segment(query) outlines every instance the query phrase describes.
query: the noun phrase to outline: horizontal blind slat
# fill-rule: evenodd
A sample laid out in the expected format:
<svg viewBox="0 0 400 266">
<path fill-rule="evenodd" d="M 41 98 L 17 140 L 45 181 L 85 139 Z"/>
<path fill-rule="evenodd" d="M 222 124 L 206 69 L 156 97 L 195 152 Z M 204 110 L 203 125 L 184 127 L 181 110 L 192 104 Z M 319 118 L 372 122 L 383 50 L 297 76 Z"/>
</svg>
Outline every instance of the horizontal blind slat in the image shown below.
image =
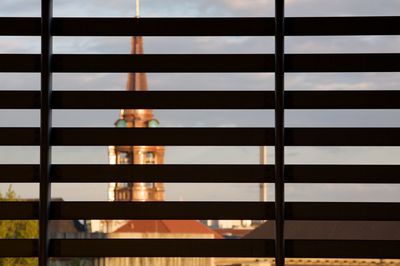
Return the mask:
<svg viewBox="0 0 400 266">
<path fill-rule="evenodd" d="M 38 240 L 36 239 L 0 239 L 0 258 L 21 257 L 34 257 L 38 256 Z"/>
<path fill-rule="evenodd" d="M 120 55 L 114 55 L 56 54 L 53 58 L 53 72 L 62 72 L 67 73 L 84 72 L 91 73 L 95 72 L 102 73 L 137 72 L 174 73 L 215 73 L 219 72 L 234 73 L 256 73 L 261 72 L 265 73 L 274 71 L 274 55 L 270 54 L 173 54 Z M 285 54 L 285 72 L 292 73 L 365 72 L 400 72 L 400 53 L 388 53 L 376 54 Z M 0 72 L 40 72 L 40 56 L 32 54 L 0 54 Z"/>
<path fill-rule="evenodd" d="M 256 146 L 272 144 L 273 138 L 273 129 L 253 128 L 155 128 L 62 128 L 54 128 L 52 136 L 52 144 L 64 146 L 88 146 L 93 145 L 97 146 L 108 145 L 168 145 L 185 146 L 198 145 L 221 146 Z"/>
<path fill-rule="evenodd" d="M 52 32 L 53 36 L 271 36 L 275 35 L 274 22 L 274 17 L 235 17 L 189 18 L 184 18 L 67 18 L 54 18 Z M 299 36 L 376 35 L 400 35 L 400 29 L 392 26 L 400 23 L 400 16 L 371 16 L 369 17 L 285 17 L 285 36 Z M 28 17 L 2 17 L 0 21 L 0 35 L 29 36 L 40 36 L 40 18 Z"/>
<path fill-rule="evenodd" d="M 216 240 L 208 239 L 131 239 L 118 239 L 62 240 L 54 240 L 51 241 L 50 255 L 58 257 L 273 257 L 273 241 L 269 240 L 234 240 L 220 239 Z"/>
<path fill-rule="evenodd" d="M 140 182 L 193 183 L 267 183 L 274 182 L 274 165 L 268 165 L 156 165 L 52 165 L 52 183 L 90 183 L 113 182 Z M 285 183 L 354 183 L 377 184 L 400 184 L 399 174 L 400 166 L 396 165 L 285 165 Z M 29 183 L 38 182 L 39 165 L 0 165 L 0 183 Z"/>
<path fill-rule="evenodd" d="M 175 220 L 226 219 L 239 220 L 243 219 L 258 220 L 269 219 L 273 217 L 274 208 L 272 203 L 254 202 L 170 202 L 165 202 L 52 202 L 50 215 L 51 219 L 63 220 L 78 219 L 170 219 Z"/>
<path fill-rule="evenodd" d="M 52 239 L 50 242 L 51 257 L 172 257 L 249 257 L 264 257 L 269 258 L 274 256 L 274 244 L 273 240 L 252 239 L 228 240 L 197 239 L 87 239 Z M 345 259 L 354 258 L 374 259 L 378 258 L 387 259 L 400 259 L 400 254 L 398 251 L 400 247 L 400 241 L 386 240 L 286 240 L 286 258 L 341 258 Z M 35 257 L 38 253 L 37 239 L 12 240 L 3 238 L 0 242 L 2 249 L 0 249 L 0 257 Z M 199 244 L 206 248 L 199 249 Z"/>
<path fill-rule="evenodd" d="M 192 146 L 205 145 L 214 146 L 265 146 L 274 145 L 274 133 L 273 128 L 156 128 L 53 128 L 51 144 L 57 146 L 97 146 L 120 145 L 143 145 Z M 375 146 L 400 146 L 400 128 L 286 128 L 285 133 L 285 146 L 364 146 L 368 147 Z M 3 128 L 0 132 L 0 145 L 25 146 L 34 146 L 39 144 L 39 128 Z"/>
<path fill-rule="evenodd" d="M 232 18 L 227 17 L 225 18 L 133 18 L 55 18 L 52 31 L 55 36 L 271 36 L 274 32 L 274 23 L 273 18 L 252 17 Z M 85 24 L 85 28 L 80 26 Z"/>
<path fill-rule="evenodd" d="M 74 183 L 121 182 L 159 182 L 172 183 L 176 182 L 193 183 L 248 183 L 273 182 L 273 170 L 272 166 L 248 165 L 52 165 L 52 182 L 63 183 Z"/>
<path fill-rule="evenodd" d="M 206 73 L 225 72 L 229 73 L 242 72 L 269 72 L 273 71 L 273 55 L 261 54 L 164 54 L 116 55 L 105 54 L 101 55 L 68 54 L 55 54 L 53 57 L 53 72 L 105 72 L 109 73 L 124 72 L 145 72 L 168 73 L 174 72 L 187 73 L 202 72 Z"/>
<path fill-rule="evenodd" d="M 400 241 L 390 240 L 285 240 L 286 252 L 286 258 L 339 258 L 348 259 L 352 258 L 359 259 L 400 259 L 400 254 L 398 251 L 400 248 Z"/>
<path fill-rule="evenodd" d="M 183 219 L 221 219 L 240 220 L 244 219 L 255 220 L 274 220 L 274 202 L 148 202 L 144 203 L 138 202 L 65 202 L 53 201 L 51 204 L 51 211 L 50 215 L 51 219 L 60 220 L 85 219 Z M 400 204 L 396 203 L 376 202 L 376 203 L 344 202 L 285 202 L 286 220 L 306 220 L 371 221 L 395 221 L 400 220 Z M 1 220 L 22 220 L 37 219 L 38 215 L 38 202 L 34 201 L 21 201 L 17 202 L 0 202 Z"/>
<path fill-rule="evenodd" d="M 57 109 L 130 109 L 269 109 L 273 108 L 274 103 L 273 92 L 259 91 L 148 91 L 144 92 L 138 91 L 98 91 L 94 92 L 90 91 L 53 91 L 52 108 Z"/>
<path fill-rule="evenodd" d="M 172 109 L 212 109 L 216 110 L 223 109 L 273 109 L 275 105 L 273 91 L 151 91 L 145 92 L 135 91 L 54 91 L 52 95 L 52 109 L 59 109 Z M 400 91 L 384 91 L 285 91 L 285 109 L 400 109 Z M 40 109 L 40 91 L 0 91 L 0 109 Z"/>
</svg>

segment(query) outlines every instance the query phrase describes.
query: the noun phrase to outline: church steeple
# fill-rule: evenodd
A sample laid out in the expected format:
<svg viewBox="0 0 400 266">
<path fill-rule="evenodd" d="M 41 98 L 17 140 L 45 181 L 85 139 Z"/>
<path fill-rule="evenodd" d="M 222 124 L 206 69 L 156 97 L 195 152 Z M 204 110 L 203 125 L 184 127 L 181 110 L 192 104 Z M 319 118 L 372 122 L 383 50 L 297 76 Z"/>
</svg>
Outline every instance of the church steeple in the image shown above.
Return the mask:
<svg viewBox="0 0 400 266">
<path fill-rule="evenodd" d="M 148 90 L 147 77 L 146 73 L 128 73 L 128 78 L 126 90 L 129 91 L 146 91 Z M 131 54 L 136 55 L 144 54 L 143 43 L 143 37 L 141 36 L 133 36 L 131 40 Z"/>
<path fill-rule="evenodd" d="M 152 110 L 146 110 L 140 109 L 138 110 L 121 110 L 121 119 L 126 122 L 128 126 L 133 127 L 145 127 L 147 126 L 146 122 L 153 119 L 153 115 Z M 128 78 L 126 88 L 127 91 L 148 91 L 148 86 L 147 77 L 146 73 L 128 73 Z M 131 39 L 131 55 L 139 55 L 144 54 L 143 41 L 143 36 L 133 36 Z M 136 0 L 136 18 L 139 18 L 140 14 L 140 0 Z"/>
<path fill-rule="evenodd" d="M 129 91 L 148 91 L 147 77 L 145 73 L 129 73 L 128 76 L 127 88 L 125 88 Z M 131 40 L 131 54 L 144 54 L 143 43 L 143 37 L 141 36 L 133 36 Z M 136 18 L 140 18 L 140 0 L 136 0 Z"/>
<path fill-rule="evenodd" d="M 147 126 L 146 122 L 153 119 L 153 114 L 152 110 L 146 109 L 147 110 L 141 109 L 134 110 L 121 110 L 121 117 L 129 126 L 134 127 L 145 127 Z M 138 91 L 143 92 L 148 91 L 148 84 L 147 77 L 146 73 L 128 73 L 128 76 L 126 88 L 127 91 Z M 131 55 L 139 55 L 144 54 L 143 43 L 143 36 L 134 36 L 131 40 Z"/>
<path fill-rule="evenodd" d="M 128 76 L 127 88 L 125 88 L 129 91 L 148 91 L 147 76 L 145 73 L 129 73 Z M 133 36 L 131 40 L 131 54 L 144 54 L 143 43 L 143 37 L 141 36 Z M 136 0 L 136 18 L 140 18 L 140 0 Z"/>
<path fill-rule="evenodd" d="M 121 114 L 120 118 L 127 123 L 128 127 L 145 127 L 147 126 L 146 122 L 153 119 L 153 114 L 151 110 L 136 109 L 138 110 L 121 110 Z M 128 73 L 128 76 L 126 88 L 127 91 L 148 91 L 148 84 L 147 77 L 146 73 Z M 139 55 L 144 54 L 143 41 L 143 36 L 133 36 L 131 39 L 131 55 Z M 136 18 L 140 18 L 140 0 L 136 0 Z"/>
<path fill-rule="evenodd" d="M 108 192 L 110 201 L 164 201 L 164 187 L 163 183 L 110 183 Z M 163 164 L 164 156 L 164 146 L 109 146 L 109 158 L 110 164 Z M 118 127 L 124 127 L 133 128 L 154 127 L 158 126 L 158 121 L 154 118 L 152 110 L 146 109 L 122 109 L 120 113 L 120 119 L 114 124 Z M 146 73 L 128 73 L 126 91 L 145 93 L 148 89 L 147 77 Z M 136 55 L 144 54 L 143 43 L 143 36 L 134 36 L 131 40 L 131 54 Z M 140 12 L 139 13 L 140 4 L 139 0 L 136 0 L 136 17 L 139 18 Z"/>
</svg>

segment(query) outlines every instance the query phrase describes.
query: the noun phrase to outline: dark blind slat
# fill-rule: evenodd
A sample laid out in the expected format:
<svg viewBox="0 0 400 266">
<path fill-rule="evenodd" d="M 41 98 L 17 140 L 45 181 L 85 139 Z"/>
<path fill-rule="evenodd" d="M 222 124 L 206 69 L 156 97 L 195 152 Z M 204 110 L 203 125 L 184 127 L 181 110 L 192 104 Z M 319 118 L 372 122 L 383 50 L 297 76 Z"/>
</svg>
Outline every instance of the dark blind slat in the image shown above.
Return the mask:
<svg viewBox="0 0 400 266">
<path fill-rule="evenodd" d="M 398 27 L 394 27 L 393 25 L 399 25 L 400 21 L 400 17 L 396 16 L 389 16 L 383 17 L 376 16 L 372 17 L 289 17 L 285 18 L 285 34 L 288 36 L 320 36 L 343 35 L 400 35 L 400 30 Z"/>
<path fill-rule="evenodd" d="M 253 91 L 148 91 L 144 92 L 138 91 L 98 91 L 94 92 L 90 91 L 54 91 L 53 96 L 52 108 L 57 109 L 119 109 L 123 108 L 140 109 L 263 109 L 272 108 L 274 104 L 273 96 L 273 92 Z"/>
<path fill-rule="evenodd" d="M 158 129 L 150 128 L 53 128 L 53 135 L 52 144 L 64 146 L 73 145 L 77 146 L 86 145 L 95 145 L 99 146 L 104 145 L 173 145 L 181 146 L 184 145 L 188 146 L 192 145 L 229 146 L 255 146 L 271 144 L 273 140 L 272 136 L 274 132 L 270 129 L 254 128 L 156 128 Z"/>
<path fill-rule="evenodd" d="M 172 219 L 176 220 L 195 219 L 231 219 L 235 220 L 246 219 L 261 220 L 273 218 L 273 205 L 268 203 L 256 202 L 53 202 L 51 206 L 51 218 L 59 220 L 82 219 Z"/>
<path fill-rule="evenodd" d="M 144 239 L 140 240 L 134 239 L 99 239 L 55 240 L 51 240 L 51 255 L 55 257 L 98 257 L 99 255 L 107 257 L 222 257 L 262 257 L 267 258 L 275 256 L 274 244 L 273 240 L 252 239 L 253 240 L 222 240 L 200 239 L 193 240 L 187 239 Z M 367 241 L 347 240 L 286 240 L 286 257 L 291 258 L 366 258 L 399 259 L 400 255 L 398 251 L 400 245 L 399 241 L 372 240 Z M 205 247 L 200 249 L 199 246 Z"/>
<path fill-rule="evenodd" d="M 54 55 L 54 72 L 126 72 L 130 71 L 139 72 L 270 72 L 274 71 L 274 56 L 266 54 L 224 55 L 196 54 L 198 55 Z M 288 72 L 395 72 L 400 71 L 400 54 L 287 54 L 285 57 L 285 70 Z"/>
<path fill-rule="evenodd" d="M 52 257 L 113 257 L 223 257 L 264 257 L 269 258 L 274 256 L 274 244 L 273 240 L 265 240 L 259 239 L 243 240 L 181 239 L 100 239 L 54 239 L 50 241 L 50 252 Z M 355 258 L 374 259 L 378 258 L 387 259 L 400 259 L 400 254 L 398 251 L 400 247 L 400 241 L 384 240 L 286 240 L 286 257 L 291 258 Z M 3 239 L 0 242 L 0 257 L 33 257 L 38 255 L 38 241 L 34 239 L 17 240 Z M 199 244 L 206 248 L 199 249 Z"/>
<path fill-rule="evenodd" d="M 289 109 L 400 109 L 400 91 L 388 91 L 378 90 L 376 91 L 285 91 L 285 107 Z"/>
<path fill-rule="evenodd" d="M 52 145 L 63 146 L 95 146 L 118 145 L 160 145 L 183 146 L 199 145 L 220 146 L 253 146 L 274 145 L 274 133 L 272 128 L 159 128 L 155 129 L 151 128 L 53 128 L 52 141 Z M 285 144 L 288 146 L 400 146 L 400 140 L 398 137 L 400 133 L 400 128 L 285 128 Z M 3 128 L 0 132 L 0 145 L 25 146 L 34 146 L 39 144 L 39 128 Z"/>
<path fill-rule="evenodd" d="M 271 182 L 273 178 L 272 166 L 248 165 L 52 165 L 52 182 L 64 182 L 68 183 L 73 182 L 81 183 L 102 182 L 165 182 L 169 183 L 174 182 L 201 183 L 215 183 L 219 182 L 226 183 L 250 183 Z"/>
<path fill-rule="evenodd" d="M 352 258 L 365 259 L 400 259 L 400 254 L 398 251 L 400 247 L 400 241 L 382 240 L 286 240 L 287 258 L 341 258 L 348 259 Z"/>
<path fill-rule="evenodd" d="M 40 72 L 40 55 L 34 54 L 0 54 L 0 72 Z"/>
<path fill-rule="evenodd" d="M 0 91 L 0 109 L 39 109 L 40 107 L 40 91 Z"/>
<path fill-rule="evenodd" d="M 24 36 L 39 36 L 41 31 L 41 23 L 40 18 L 28 17 L 0 17 L 0 35 Z"/>
<path fill-rule="evenodd" d="M 376 54 L 371 53 L 367 54 L 285 54 L 285 71 L 295 73 L 320 72 L 396 72 L 400 71 L 400 54 Z"/>
<path fill-rule="evenodd" d="M 52 34 L 56 36 L 271 36 L 275 35 L 274 18 L 262 17 L 221 18 L 213 18 L 90 18 L 55 18 L 53 22 Z M 344 35 L 400 35 L 399 27 L 392 27 L 400 23 L 400 16 L 376 16 L 374 17 L 285 17 L 285 35 L 290 36 L 321 36 Z M 26 17 L 2 17 L 0 21 L 0 35 L 29 36 L 40 36 L 40 18 Z"/>
<path fill-rule="evenodd" d="M 172 183 L 176 182 L 189 183 L 251 183 L 274 182 L 274 165 L 268 165 L 264 166 L 258 165 L 52 165 L 52 182 L 59 183 L 90 183 L 113 182 L 163 182 Z M 286 183 L 355 183 L 378 184 L 396 184 L 400 183 L 400 178 L 398 174 L 400 170 L 400 166 L 396 165 L 285 165 L 285 179 Z M 0 183 L 23 183 L 38 182 L 38 165 L 0 165 Z"/>
<path fill-rule="evenodd" d="M 285 202 L 286 211 L 286 215 L 285 219 L 290 220 L 330 220 L 334 221 L 337 220 L 360 221 L 396 221 L 400 220 L 400 204 L 396 203 L 390 203 L 382 202 L 378 203 L 342 202 Z"/>
<path fill-rule="evenodd" d="M 274 133 L 272 128 L 159 128 L 155 129 L 151 128 L 53 128 L 52 141 L 52 145 L 63 146 L 94 146 L 117 145 L 160 145 L 183 146 L 199 145 L 222 146 L 253 146 L 274 145 Z M 285 128 L 285 144 L 288 146 L 400 146 L 400 140 L 398 137 L 400 133 L 400 128 Z M 25 146 L 33 146 L 39 144 L 39 128 L 3 128 L 0 132 L 0 145 Z"/>
<path fill-rule="evenodd" d="M 38 182 L 39 180 L 39 166 L 37 165 L 0 165 L 0 183 L 25 183 Z"/>
<path fill-rule="evenodd" d="M 54 72 L 158 72 L 162 73 L 175 72 L 187 73 L 198 72 L 271 72 L 273 69 L 273 55 L 251 54 L 175 54 L 174 55 L 168 54 L 124 55 L 67 55 L 59 54 L 53 56 L 53 68 Z"/>
<path fill-rule="evenodd" d="M 268 36 L 273 35 L 274 29 L 273 18 L 257 18 L 252 18 L 139 18 L 141 19 L 133 18 L 55 18 L 53 26 L 53 34 L 57 36 Z M 85 24 L 85 27 L 80 26 Z"/>
<path fill-rule="evenodd" d="M 400 178 L 399 173 L 400 169 L 400 165 L 285 165 L 285 181 L 288 183 L 365 183 L 386 184 L 391 183 L 396 184 L 400 183 Z"/>
<path fill-rule="evenodd" d="M 400 133 L 400 128 L 285 128 L 285 141 L 287 146 L 400 146 L 400 138 L 398 137 Z"/>
<path fill-rule="evenodd" d="M 52 108 L 57 109 L 119 109 L 123 108 L 138 109 L 250 109 L 274 109 L 274 92 L 270 91 L 150 91 L 146 92 L 108 91 L 54 91 L 52 97 Z M 400 91 L 285 91 L 285 109 L 400 109 Z M 0 109 L 40 109 L 40 91 L 0 91 Z"/>
<path fill-rule="evenodd" d="M 1 128 L 0 133 L 0 145 L 5 146 L 34 146 L 39 145 L 40 137 L 40 129 L 38 128 Z"/>
<path fill-rule="evenodd" d="M 221 239 L 217 240 L 207 239 L 115 239 L 90 239 L 68 240 L 54 240 L 51 241 L 51 247 L 50 252 L 52 256 L 59 257 L 154 257 L 248 257 L 272 257 L 274 253 L 273 245 L 273 241 L 269 240 L 242 240 L 231 240 Z"/>
<path fill-rule="evenodd" d="M 38 202 L 36 201 L 26 201 L 8 202 L 2 201 L 4 202 L 0 202 L 0 220 L 31 220 L 38 219 L 38 213 L 39 209 Z"/>
<path fill-rule="evenodd" d="M 0 239 L 0 258 L 21 257 L 36 257 L 38 254 L 38 240 L 34 239 Z"/>
<path fill-rule="evenodd" d="M 274 220 L 274 202 L 160 202 L 64 202 L 52 201 L 51 208 L 50 218 L 57 220 L 88 219 L 198 219 L 222 219 L 239 220 L 243 219 L 260 220 Z M 285 220 L 318 220 L 369 221 L 395 221 L 400 220 L 400 204 L 382 202 L 378 203 L 340 202 L 286 202 L 285 205 L 286 210 L 285 215 Z M 21 201 L 19 202 L 0 202 L 0 208 L 1 214 L 0 219 L 5 220 L 26 220 L 38 218 L 38 202 Z"/>
<path fill-rule="evenodd" d="M 60 55 L 53 55 L 53 72 L 111 72 L 150 72 L 169 73 L 176 72 L 185 73 L 202 72 L 206 73 L 225 72 L 229 73 L 274 72 L 274 56 L 269 54 L 210 54 L 172 55 L 168 54 L 160 55 L 75 55 Z M 400 72 L 400 54 L 388 54 L 285 54 L 285 72 L 299 73 L 318 72 Z M 1 54 L 0 59 L 0 72 L 40 72 L 40 55 Z"/>
</svg>

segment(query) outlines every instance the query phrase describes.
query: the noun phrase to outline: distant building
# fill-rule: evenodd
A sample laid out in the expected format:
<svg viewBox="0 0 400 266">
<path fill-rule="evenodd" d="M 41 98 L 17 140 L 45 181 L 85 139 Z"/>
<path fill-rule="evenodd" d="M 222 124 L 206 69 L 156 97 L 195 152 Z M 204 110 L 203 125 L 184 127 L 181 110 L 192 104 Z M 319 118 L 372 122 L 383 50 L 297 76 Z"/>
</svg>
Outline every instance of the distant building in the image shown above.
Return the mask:
<svg viewBox="0 0 400 266">
<path fill-rule="evenodd" d="M 212 228 L 220 233 L 226 238 L 240 238 L 249 232 L 257 227 L 265 221 L 255 220 L 202 220 L 201 222 L 208 227 Z M 259 183 L 259 199 L 262 203 L 267 201 L 267 183 Z M 267 165 L 267 146 L 261 146 L 259 155 L 260 157 L 260 165 Z"/>
<path fill-rule="evenodd" d="M 213 230 L 223 236 L 223 238 L 228 239 L 239 239 L 243 237 L 252 231 L 252 229 L 246 228 L 239 228 L 241 229 L 235 228 L 230 228 L 226 229 L 215 229 Z"/>
<path fill-rule="evenodd" d="M 305 240 L 309 239 L 322 240 L 320 239 L 339 240 L 353 239 L 362 240 L 400 240 L 400 221 L 285 221 L 285 239 L 300 239 Z M 300 259 L 286 258 L 286 265 L 291 266 L 301 266 L 305 265 L 314 266 L 400 266 L 400 260 L 380 259 L 324 259 L 304 258 Z M 217 266 L 271 266 L 275 265 L 274 260 L 270 258 L 216 258 L 215 262 Z M 245 239 L 275 239 L 275 221 L 268 221 L 263 224 L 243 237 Z"/>
<path fill-rule="evenodd" d="M 161 239 L 165 238 L 184 239 L 220 239 L 222 236 L 198 222 L 193 220 L 130 220 L 114 232 L 107 234 L 107 238 L 114 238 L 147 239 L 152 238 Z M 96 260 L 96 266 L 155 266 L 153 265 L 162 266 L 214 266 L 215 264 L 213 258 L 181 258 L 173 257 L 171 258 L 101 258 Z"/>
<path fill-rule="evenodd" d="M 253 227 L 252 222 L 251 220 L 202 220 L 202 223 L 214 229 L 231 229 L 235 228 L 240 229 L 246 228 L 253 229 L 256 227 Z"/>
<path fill-rule="evenodd" d="M 150 238 L 161 239 L 167 238 L 176 239 L 219 239 L 223 238 L 220 234 L 205 226 L 198 221 L 194 220 L 127 220 L 119 222 L 119 227 L 104 234 L 104 237 L 114 239 L 118 238 L 125 239 L 152 239 Z M 152 258 L 148 257 L 140 258 L 135 257 L 133 258 L 99 258 L 95 260 L 95 266 L 173 266 L 214 266 L 215 264 L 213 258 L 180 258 L 176 257 L 170 258 Z M 116 223 L 113 221 L 102 221 L 106 223 L 109 222 L 115 227 Z"/>
<path fill-rule="evenodd" d="M 241 238 L 245 235 L 253 230 L 259 225 L 258 221 L 246 220 L 201 220 L 201 223 L 208 227 L 212 229 L 219 234 L 224 238 L 229 239 L 237 239 Z"/>
<path fill-rule="evenodd" d="M 97 238 L 104 238 L 104 234 L 94 234 L 90 233 L 86 220 L 50 220 L 48 228 L 49 232 L 50 239 L 74 239 Z M 82 266 L 97 266 L 94 258 L 54 258 L 50 261 L 52 266 L 73 266 L 77 265 Z M 60 198 L 55 198 L 57 199 L 52 199 L 52 201 L 64 201 Z"/>
</svg>

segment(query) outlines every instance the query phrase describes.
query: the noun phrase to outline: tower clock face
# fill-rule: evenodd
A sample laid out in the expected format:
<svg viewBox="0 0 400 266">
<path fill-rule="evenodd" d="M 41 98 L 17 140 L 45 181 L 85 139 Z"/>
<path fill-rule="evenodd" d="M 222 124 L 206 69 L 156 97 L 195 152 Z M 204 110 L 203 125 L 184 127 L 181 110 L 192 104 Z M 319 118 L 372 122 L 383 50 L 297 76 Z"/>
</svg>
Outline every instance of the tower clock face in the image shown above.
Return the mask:
<svg viewBox="0 0 400 266">
<path fill-rule="evenodd" d="M 150 128 L 154 128 L 159 127 L 159 121 L 155 119 L 151 119 L 153 120 L 149 120 L 148 123 L 148 127 Z"/>
<path fill-rule="evenodd" d="M 116 123 L 116 127 L 121 128 L 127 127 L 127 122 L 125 120 L 121 119 L 119 119 Z"/>
</svg>

